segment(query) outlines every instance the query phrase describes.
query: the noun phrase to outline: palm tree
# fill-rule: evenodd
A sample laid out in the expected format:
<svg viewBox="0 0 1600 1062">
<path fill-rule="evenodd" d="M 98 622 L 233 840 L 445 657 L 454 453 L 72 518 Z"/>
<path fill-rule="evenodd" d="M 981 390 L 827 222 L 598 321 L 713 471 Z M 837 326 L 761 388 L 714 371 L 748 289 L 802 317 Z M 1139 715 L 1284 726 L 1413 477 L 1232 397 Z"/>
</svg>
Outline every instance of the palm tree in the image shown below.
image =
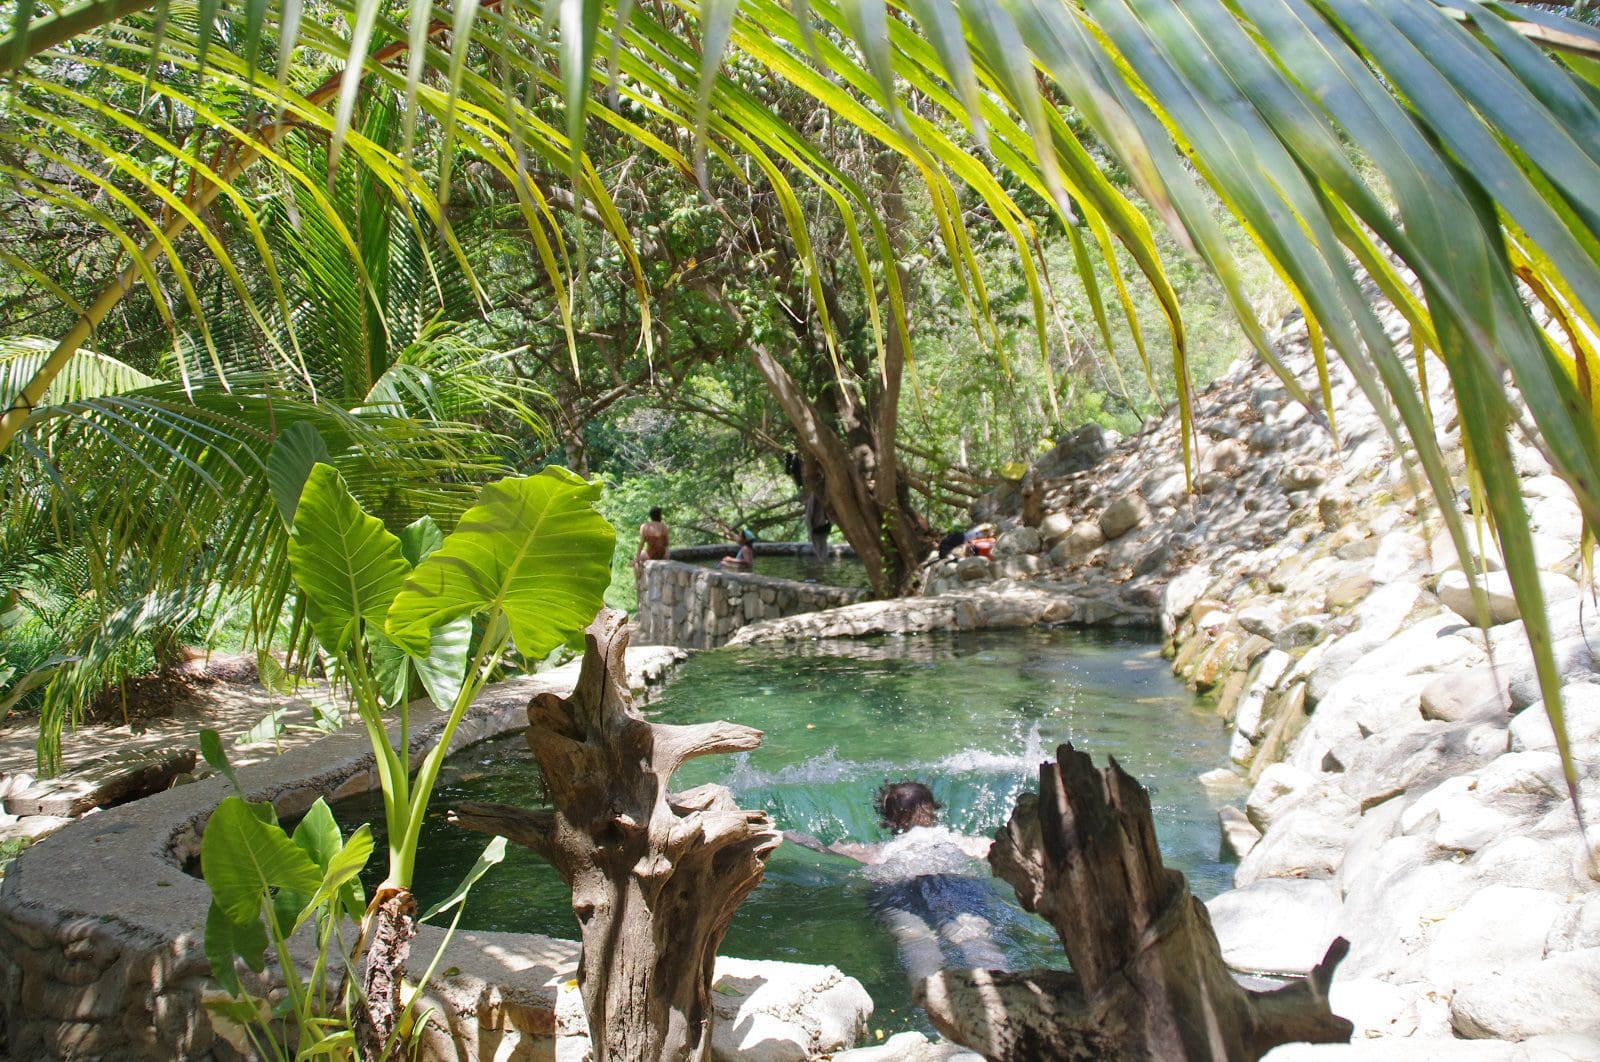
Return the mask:
<svg viewBox="0 0 1600 1062">
<path fill-rule="evenodd" d="M 1001 0 L 986 2 L 843 0 L 559 4 L 482 0 L 439 10 L 419 1 L 402 11 L 364 0 L 330 9 L 254 4 L 237 14 L 170 1 L 90 0 L 34 20 L 28 4 L 0 50 L 0 67 L 27 106 L 10 112 L 6 143 L 22 148 L 31 129 L 69 136 L 69 113 L 96 108 L 62 75 L 86 70 L 171 101 L 196 117 L 192 139 L 174 144 L 141 113 L 116 112 L 118 127 L 144 151 L 100 152 L 107 167 L 69 176 L 58 167 L 8 166 L 14 185 L 90 220 L 138 251 L 119 279 L 89 299 L 35 380 L 16 391 L 0 423 L 0 445 L 10 441 L 49 383 L 132 285 L 142 282 L 160 302 L 163 276 L 201 313 L 181 278 L 198 236 L 243 307 L 255 306 L 207 209 L 226 198 L 248 232 L 256 216 L 230 187 L 252 162 L 282 170 L 275 145 L 293 129 L 325 135 L 331 161 L 353 152 L 450 244 L 447 208 L 453 158 L 471 152 L 508 177 L 568 329 L 571 285 L 584 274 L 585 237 L 569 247 L 557 209 L 592 218 L 637 279 L 635 242 L 582 149 L 587 122 L 601 122 L 692 175 L 726 163 L 777 190 L 805 276 L 818 275 L 793 188 L 806 183 L 831 200 L 851 231 L 863 290 L 881 292 L 880 369 L 892 378 L 906 323 L 892 237 L 862 188 L 759 99 L 762 80 L 781 80 L 904 160 L 934 206 L 946 255 L 979 304 L 982 290 L 958 205 L 960 194 L 981 199 L 1031 269 L 1032 226 L 1017 196 L 1040 195 L 1086 253 L 1130 258 L 1167 308 L 1180 379 L 1185 365 L 1182 319 L 1144 221 L 1102 171 L 1114 157 L 1140 195 L 1217 272 L 1261 355 L 1276 366 L 1271 343 L 1255 324 L 1204 188 L 1233 213 L 1306 311 L 1318 352 L 1329 343 L 1404 437 L 1442 504 L 1451 490 L 1427 411 L 1362 290 L 1364 274 L 1407 316 L 1419 351 L 1450 376 L 1467 441 L 1537 654 L 1548 707 L 1560 733 L 1559 696 L 1530 540 L 1506 439 L 1523 432 L 1570 484 L 1591 527 L 1600 515 L 1600 446 L 1594 418 L 1600 272 L 1600 32 L 1538 6 L 1447 0 Z M 402 148 L 376 146 L 353 121 L 361 94 L 380 85 L 405 98 Z M 694 138 L 659 138 L 628 116 L 644 113 L 680 123 Z M 1536 325 L 1528 303 L 1540 302 L 1560 326 L 1554 338 Z M 183 182 L 151 178 L 150 155 L 183 173 Z M 109 202 L 113 187 L 156 211 Z M 173 75 L 144 80 L 151 63 Z M 1522 419 L 1506 382 L 1527 402 Z M 193 233 L 181 255 L 172 237 Z"/>
</svg>

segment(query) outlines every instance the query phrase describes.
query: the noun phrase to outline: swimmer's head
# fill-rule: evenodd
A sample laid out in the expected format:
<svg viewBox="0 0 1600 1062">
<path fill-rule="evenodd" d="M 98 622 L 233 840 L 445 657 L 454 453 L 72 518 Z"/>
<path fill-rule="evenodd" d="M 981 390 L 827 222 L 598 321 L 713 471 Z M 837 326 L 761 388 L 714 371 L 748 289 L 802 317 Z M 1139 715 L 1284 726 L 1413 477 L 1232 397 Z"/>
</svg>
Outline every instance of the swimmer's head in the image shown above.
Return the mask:
<svg viewBox="0 0 1600 1062">
<path fill-rule="evenodd" d="M 885 784 L 874 796 L 874 806 L 882 821 L 883 827 L 896 835 L 916 827 L 937 825 L 937 812 L 942 808 L 927 785 L 921 782 L 907 780 Z"/>
</svg>

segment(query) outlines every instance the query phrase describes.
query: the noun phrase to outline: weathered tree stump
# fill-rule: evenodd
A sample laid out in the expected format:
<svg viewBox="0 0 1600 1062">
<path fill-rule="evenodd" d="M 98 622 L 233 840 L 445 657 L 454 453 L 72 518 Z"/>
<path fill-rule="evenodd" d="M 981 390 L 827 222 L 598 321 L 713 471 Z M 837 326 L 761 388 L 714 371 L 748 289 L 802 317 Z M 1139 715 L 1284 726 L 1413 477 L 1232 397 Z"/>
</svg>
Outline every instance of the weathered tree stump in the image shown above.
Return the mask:
<svg viewBox="0 0 1600 1062">
<path fill-rule="evenodd" d="M 604 609 L 586 631 L 586 650 L 577 686 L 568 700 L 543 693 L 530 702 L 528 740 L 551 796 L 553 811 L 532 811 L 499 804 L 466 803 L 451 814 L 456 825 L 509 838 L 551 862 L 571 889 L 582 940 L 579 980 L 596 1061 L 699 1060 L 710 1058 L 714 959 L 736 909 L 762 878 L 765 860 L 781 841 L 765 813 L 740 810 L 725 787 L 709 785 L 669 796 L 670 777 L 691 757 L 753 749 L 761 742 L 761 731 L 727 722 L 680 726 L 647 723 L 633 708 L 624 665 L 626 614 Z"/>
<path fill-rule="evenodd" d="M 995 873 L 1014 887 L 1021 905 L 1052 923 L 1066 949 L 1073 972 L 943 971 L 921 983 L 917 995 L 937 1029 L 947 1037 L 996 1060 L 1118 1059 L 1123 1060 L 1254 1060 L 1281 1042 L 1347 1042 L 1353 1026 L 1329 1011 L 1326 994 L 1333 972 L 1349 946 L 1339 938 L 1307 980 L 1269 993 L 1247 992 L 1229 975 L 1205 907 L 1189 893 L 1183 875 L 1162 865 L 1146 791 L 1112 760 L 1107 768 L 1096 771 L 1089 757 L 1064 744 L 1040 770 L 1040 794 L 1024 793 L 989 855 Z"/>
</svg>

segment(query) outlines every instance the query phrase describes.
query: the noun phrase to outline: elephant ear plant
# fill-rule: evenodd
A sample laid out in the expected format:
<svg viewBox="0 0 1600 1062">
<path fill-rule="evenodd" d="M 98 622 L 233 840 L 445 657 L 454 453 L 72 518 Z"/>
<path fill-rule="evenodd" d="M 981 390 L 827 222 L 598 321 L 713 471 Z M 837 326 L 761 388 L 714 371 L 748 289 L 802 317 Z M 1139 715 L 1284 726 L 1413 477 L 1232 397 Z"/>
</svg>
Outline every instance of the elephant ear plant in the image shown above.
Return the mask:
<svg viewBox="0 0 1600 1062">
<path fill-rule="evenodd" d="M 370 737 L 385 810 L 388 840 L 388 873 L 366 903 L 355 957 L 366 957 L 355 1030 L 362 1057 L 379 1058 L 391 1049 L 404 1012 L 402 980 L 417 920 L 412 888 L 421 828 L 434 784 L 458 724 L 507 651 L 514 647 L 525 659 L 540 659 L 561 645 L 581 644 L 582 631 L 599 609 L 609 579 L 615 532 L 594 508 L 602 488 L 558 467 L 489 484 L 447 537 L 427 516 L 396 534 L 363 510 L 336 469 L 318 459 L 317 446 L 279 444 L 268 470 L 290 536 L 289 557 L 312 633 Z M 409 769 L 413 722 L 407 700 L 414 678 L 447 716 L 438 740 L 423 757 L 413 777 Z"/>
</svg>

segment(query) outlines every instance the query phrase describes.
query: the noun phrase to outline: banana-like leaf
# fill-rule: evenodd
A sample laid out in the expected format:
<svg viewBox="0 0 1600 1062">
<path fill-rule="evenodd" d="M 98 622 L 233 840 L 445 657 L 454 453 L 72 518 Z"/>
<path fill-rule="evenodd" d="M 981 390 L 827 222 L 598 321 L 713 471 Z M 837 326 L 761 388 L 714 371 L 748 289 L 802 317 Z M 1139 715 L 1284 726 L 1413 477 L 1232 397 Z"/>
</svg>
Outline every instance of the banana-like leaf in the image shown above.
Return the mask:
<svg viewBox="0 0 1600 1062">
<path fill-rule="evenodd" d="M 554 465 L 533 476 L 507 479 L 488 485 L 441 547 L 414 570 L 389 609 L 387 635 L 414 657 L 427 657 L 432 647 L 431 631 L 448 622 L 485 613 L 504 613 L 518 649 L 529 659 L 541 657 L 562 644 L 575 644 L 601 604 L 610 576 L 609 562 L 616 533 L 594 508 L 602 488 Z"/>
<path fill-rule="evenodd" d="M 506 838 L 497 836 L 492 839 L 461 881 L 447 896 L 432 906 L 419 917 L 418 922 L 426 922 L 444 911 L 464 902 L 473 885 L 495 865 L 503 861 L 506 847 Z"/>
<path fill-rule="evenodd" d="M 386 530 L 380 520 L 365 513 L 348 489 L 342 476 L 331 465 L 317 464 L 310 473 L 298 504 L 289 555 L 295 582 L 305 594 L 309 619 L 319 642 L 329 654 L 341 654 L 357 635 L 360 622 L 381 631 L 390 607 L 410 571 L 397 538 Z"/>
<path fill-rule="evenodd" d="M 203 948 L 214 978 L 232 997 L 244 994 L 233 962 L 241 958 L 251 970 L 259 973 L 265 969 L 265 951 L 268 943 L 266 932 L 258 913 L 242 922 L 235 922 L 214 898 L 208 908 L 204 930 Z"/>
</svg>

